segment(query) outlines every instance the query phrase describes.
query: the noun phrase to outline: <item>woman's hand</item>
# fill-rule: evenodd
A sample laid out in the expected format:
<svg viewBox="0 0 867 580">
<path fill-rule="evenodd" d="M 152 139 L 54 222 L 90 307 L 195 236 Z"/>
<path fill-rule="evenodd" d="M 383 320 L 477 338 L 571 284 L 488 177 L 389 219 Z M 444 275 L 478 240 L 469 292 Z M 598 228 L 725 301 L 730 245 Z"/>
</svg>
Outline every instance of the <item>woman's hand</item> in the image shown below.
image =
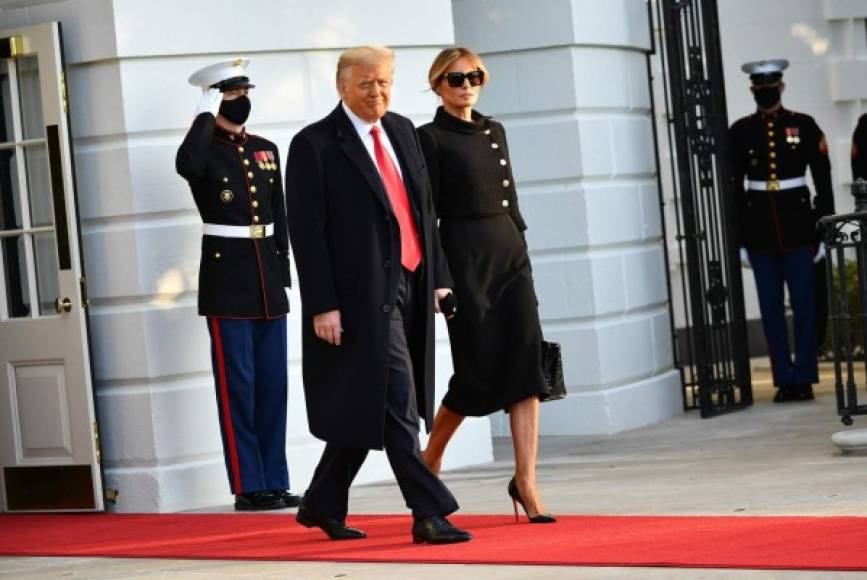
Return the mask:
<svg viewBox="0 0 867 580">
<path fill-rule="evenodd" d="M 443 313 L 447 320 L 453 318 L 457 310 L 456 304 L 450 309 L 446 308 L 445 312 L 441 306 L 441 301 L 446 301 L 446 297 L 452 295 L 451 302 L 454 302 L 453 291 L 449 288 L 441 288 L 435 290 L 434 296 L 435 300 L 434 305 L 436 313 Z"/>
</svg>

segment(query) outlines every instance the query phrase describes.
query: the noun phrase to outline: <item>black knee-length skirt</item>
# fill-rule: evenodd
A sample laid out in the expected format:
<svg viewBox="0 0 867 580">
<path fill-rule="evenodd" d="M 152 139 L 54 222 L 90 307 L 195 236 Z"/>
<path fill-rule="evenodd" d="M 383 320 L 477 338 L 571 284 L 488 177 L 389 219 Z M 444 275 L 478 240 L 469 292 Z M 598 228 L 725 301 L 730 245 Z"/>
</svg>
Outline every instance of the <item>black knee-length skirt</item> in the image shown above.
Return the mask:
<svg viewBox="0 0 867 580">
<path fill-rule="evenodd" d="M 470 416 L 484 416 L 499 410 L 507 410 L 515 403 L 543 392 L 540 344 L 542 337 L 537 301 L 526 243 L 508 213 L 478 218 L 445 218 L 440 221 L 441 242 L 455 283 L 455 293 L 458 303 L 457 315 L 447 322 L 454 368 L 443 405 L 454 412 Z"/>
</svg>

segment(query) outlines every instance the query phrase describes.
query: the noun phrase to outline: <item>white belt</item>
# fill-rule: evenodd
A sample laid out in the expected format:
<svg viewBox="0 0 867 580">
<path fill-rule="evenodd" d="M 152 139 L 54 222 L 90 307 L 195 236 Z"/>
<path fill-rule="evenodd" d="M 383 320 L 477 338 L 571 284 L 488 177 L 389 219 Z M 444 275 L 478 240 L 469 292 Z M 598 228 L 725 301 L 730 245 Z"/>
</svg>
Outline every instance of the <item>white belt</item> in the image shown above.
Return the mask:
<svg viewBox="0 0 867 580">
<path fill-rule="evenodd" d="M 250 238 L 255 239 L 273 236 L 274 231 L 274 223 L 245 226 L 238 226 L 203 223 L 203 235 L 231 238 Z"/>
<path fill-rule="evenodd" d="M 791 189 L 806 186 L 808 182 L 804 176 L 800 177 L 782 180 L 764 181 L 757 181 L 747 180 L 748 190 L 761 191 L 774 191 Z"/>
</svg>

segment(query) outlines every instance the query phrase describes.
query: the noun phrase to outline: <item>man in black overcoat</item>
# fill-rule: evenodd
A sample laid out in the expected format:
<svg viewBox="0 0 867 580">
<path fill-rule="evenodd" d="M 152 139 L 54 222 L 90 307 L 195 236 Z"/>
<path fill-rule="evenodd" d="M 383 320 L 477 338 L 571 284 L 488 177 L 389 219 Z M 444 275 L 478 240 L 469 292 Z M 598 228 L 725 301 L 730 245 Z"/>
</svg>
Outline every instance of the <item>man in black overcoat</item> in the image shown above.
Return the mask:
<svg viewBox="0 0 867 580">
<path fill-rule="evenodd" d="M 286 189 L 289 230 L 297 267 L 302 303 L 303 376 L 310 432 L 327 443 L 296 519 L 302 525 L 321 528 L 332 540 L 364 538 L 364 532 L 346 526 L 348 490 L 370 449 L 384 449 L 414 520 L 412 535 L 415 542 L 445 543 L 470 540 L 471 535 L 452 526 L 444 517 L 459 508 L 453 496 L 421 458 L 418 440 L 419 414 L 431 425 L 434 407 L 434 313 L 452 285 L 435 226 L 428 175 L 412 122 L 388 111 L 393 68 L 393 52 L 385 47 L 367 46 L 345 50 L 338 63 L 337 85 L 341 101 L 329 116 L 301 130 L 292 140 L 287 161 Z"/>
</svg>

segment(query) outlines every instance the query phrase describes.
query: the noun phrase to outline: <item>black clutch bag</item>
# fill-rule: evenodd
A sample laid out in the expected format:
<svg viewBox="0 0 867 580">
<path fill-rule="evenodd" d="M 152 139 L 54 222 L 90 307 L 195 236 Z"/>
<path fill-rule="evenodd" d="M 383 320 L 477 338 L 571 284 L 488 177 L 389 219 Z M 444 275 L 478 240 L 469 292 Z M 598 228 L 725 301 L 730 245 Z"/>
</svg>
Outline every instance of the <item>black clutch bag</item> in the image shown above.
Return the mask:
<svg viewBox="0 0 867 580">
<path fill-rule="evenodd" d="M 567 396 L 562 366 L 561 349 L 559 343 L 548 342 L 543 340 L 541 343 L 541 355 L 543 375 L 545 383 L 545 391 L 540 397 L 541 402 L 563 399 Z"/>
</svg>

